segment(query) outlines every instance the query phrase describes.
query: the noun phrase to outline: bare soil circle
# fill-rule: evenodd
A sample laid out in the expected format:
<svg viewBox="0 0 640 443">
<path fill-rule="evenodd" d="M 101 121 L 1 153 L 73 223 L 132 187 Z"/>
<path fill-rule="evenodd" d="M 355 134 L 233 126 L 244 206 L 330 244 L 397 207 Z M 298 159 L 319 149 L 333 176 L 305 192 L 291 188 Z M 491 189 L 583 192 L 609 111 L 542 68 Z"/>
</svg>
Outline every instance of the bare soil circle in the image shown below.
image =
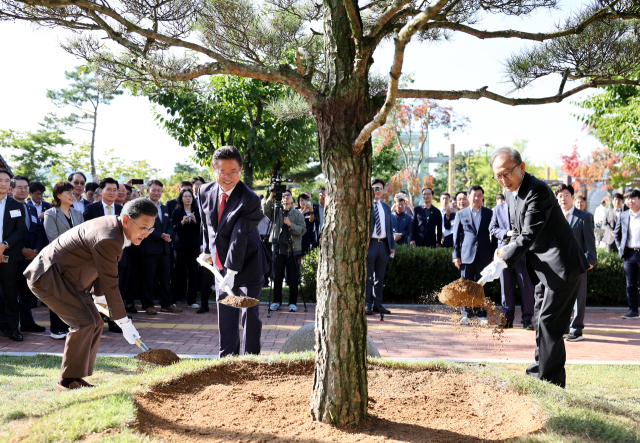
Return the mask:
<svg viewBox="0 0 640 443">
<path fill-rule="evenodd" d="M 496 442 L 540 431 L 544 425 L 526 396 L 469 373 L 438 372 L 420 369 L 395 369 L 374 365 L 368 367 L 369 417 L 357 426 L 341 428 L 312 421 L 309 414 L 309 405 L 314 363 L 310 362 L 285 364 L 263 364 L 241 361 L 217 366 L 203 373 L 187 375 L 169 384 L 160 386 L 136 397 L 138 411 L 135 426 L 142 432 L 165 441 L 194 442 L 424 442 Z"/>
</svg>

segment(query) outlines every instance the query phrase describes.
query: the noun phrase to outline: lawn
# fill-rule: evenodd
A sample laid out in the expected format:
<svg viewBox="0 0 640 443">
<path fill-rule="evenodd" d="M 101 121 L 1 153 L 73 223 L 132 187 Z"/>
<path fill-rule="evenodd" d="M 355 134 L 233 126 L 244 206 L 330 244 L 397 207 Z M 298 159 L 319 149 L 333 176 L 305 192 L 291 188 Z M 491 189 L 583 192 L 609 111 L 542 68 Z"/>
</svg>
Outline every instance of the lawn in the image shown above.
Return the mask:
<svg viewBox="0 0 640 443">
<path fill-rule="evenodd" d="M 22 357 L 0 356 L 0 415 L 2 419 L 0 427 L 0 441 L 48 442 L 77 440 L 99 433 L 89 441 L 128 442 L 150 441 L 147 437 L 128 427 L 135 417 L 134 394 L 152 386 L 219 363 L 215 360 L 186 360 L 177 365 L 140 374 L 136 373 L 136 361 L 129 358 L 99 358 L 94 376 L 89 379 L 98 386 L 90 390 L 84 389 L 75 392 L 59 393 L 53 389 L 59 373 L 60 358 L 52 356 Z M 524 366 L 488 364 L 464 365 L 436 362 L 421 364 L 431 368 L 472 371 L 484 377 L 492 378 L 530 395 L 546 420 L 546 432 L 517 439 L 521 442 L 640 442 L 640 372 L 637 366 L 608 366 L 572 365 L 567 367 L 569 385 L 563 390 L 524 376 Z M 253 358 L 264 361 L 310 358 L 308 354 L 301 356 L 264 356 Z M 385 362 L 390 365 L 408 365 L 409 363 Z"/>
</svg>

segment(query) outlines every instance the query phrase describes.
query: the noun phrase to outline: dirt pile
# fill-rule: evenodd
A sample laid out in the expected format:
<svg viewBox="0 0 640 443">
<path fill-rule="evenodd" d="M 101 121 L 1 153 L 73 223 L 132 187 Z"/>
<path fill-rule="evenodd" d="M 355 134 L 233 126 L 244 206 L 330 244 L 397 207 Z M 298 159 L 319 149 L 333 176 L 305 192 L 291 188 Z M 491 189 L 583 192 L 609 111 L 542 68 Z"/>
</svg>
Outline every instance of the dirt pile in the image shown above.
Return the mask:
<svg viewBox="0 0 640 443">
<path fill-rule="evenodd" d="M 221 303 L 231 307 L 240 308 L 246 308 L 253 307 L 259 304 L 259 300 L 251 297 L 228 296 L 223 299 L 219 301 Z"/>
<path fill-rule="evenodd" d="M 312 421 L 308 412 L 313 375 L 313 363 L 265 364 L 239 362 L 219 366 L 203 374 L 189 375 L 136 397 L 138 411 L 136 425 L 139 430 L 164 441 L 197 442 L 338 442 L 460 442 L 501 441 L 535 432 L 544 427 L 525 396 L 468 373 L 461 374 L 423 370 L 393 369 L 370 365 L 368 375 L 369 417 L 359 425 L 340 428 Z"/>
<path fill-rule="evenodd" d="M 483 286 L 475 282 L 461 278 L 443 287 L 439 296 L 440 302 L 447 305 L 455 308 L 466 307 L 485 307 L 485 296 Z"/>
<path fill-rule="evenodd" d="M 140 362 L 158 366 L 168 366 L 175 363 L 179 362 L 180 358 L 172 351 L 167 349 L 150 349 L 139 354 L 134 357 L 136 359 Z"/>
</svg>

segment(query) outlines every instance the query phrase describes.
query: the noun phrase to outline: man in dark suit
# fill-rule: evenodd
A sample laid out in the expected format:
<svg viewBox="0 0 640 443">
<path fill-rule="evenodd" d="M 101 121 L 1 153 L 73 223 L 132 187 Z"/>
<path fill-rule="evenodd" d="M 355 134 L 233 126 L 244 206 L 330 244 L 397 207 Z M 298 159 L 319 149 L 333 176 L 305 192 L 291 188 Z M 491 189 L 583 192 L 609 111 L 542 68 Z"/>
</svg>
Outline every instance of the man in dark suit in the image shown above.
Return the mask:
<svg viewBox="0 0 640 443">
<path fill-rule="evenodd" d="M 523 299 L 521 304 L 523 328 L 529 330 L 534 330 L 532 320 L 534 309 L 534 289 L 526 267 L 526 259 L 524 255 L 513 269 L 509 268 L 504 269 L 500 277 L 502 292 L 502 310 L 506 320 L 505 328 L 512 328 L 515 315 L 515 304 L 514 291 L 517 278 Z M 494 207 L 493 212 L 493 216 L 489 228 L 491 235 L 498 240 L 498 248 L 503 248 L 510 242 L 513 234 L 513 229 L 510 221 L 508 206 L 503 198 L 501 203 Z"/>
<path fill-rule="evenodd" d="M 639 319 L 638 306 L 638 276 L 640 269 L 640 217 L 637 216 L 640 211 L 640 190 L 633 189 L 625 192 L 624 197 L 628 210 L 621 213 L 614 232 L 619 255 L 623 259 L 626 281 L 626 291 L 628 300 L 629 312 L 621 317 L 624 319 Z"/>
<path fill-rule="evenodd" d="M 163 192 L 163 184 L 158 180 L 149 180 L 147 192 L 149 199 L 158 208 L 158 215 L 155 221 L 154 230 L 139 246 L 140 260 L 140 276 L 142 280 L 142 307 L 148 315 L 158 315 L 154 305 L 154 283 L 157 277 L 159 279 L 160 303 L 162 312 L 182 312 L 181 308 L 174 307 L 170 291 L 170 263 L 171 243 L 173 232 L 173 228 L 170 215 L 166 206 L 159 202 Z"/>
<path fill-rule="evenodd" d="M 462 278 L 474 281 L 480 280 L 480 272 L 491 262 L 493 253 L 489 231 L 489 227 L 493 214 L 491 210 L 483 206 L 484 194 L 483 188 L 478 185 L 473 185 L 469 189 L 470 206 L 460 210 L 456 215 L 453 230 L 453 250 L 452 254 L 454 264 L 460 271 Z M 463 324 L 467 322 L 467 318 L 474 315 L 480 317 L 481 324 L 486 324 L 486 310 L 479 308 L 461 308 Z M 484 290 L 486 296 L 486 286 Z"/>
<path fill-rule="evenodd" d="M 383 314 L 390 314 L 391 312 L 382 306 L 383 294 L 383 283 L 388 261 L 391 255 L 395 253 L 395 244 L 391 216 L 391 209 L 389 205 L 381 200 L 385 184 L 383 180 L 379 178 L 373 178 L 372 183 L 374 198 L 370 230 L 370 240 L 367 258 L 367 270 L 365 315 L 373 315 L 373 312 L 379 312 Z M 375 307 L 373 298 L 375 290 Z"/>
<path fill-rule="evenodd" d="M 7 169 L 0 169 L 0 216 L 2 223 L 0 230 L 0 251 L 0 283 L 4 300 L 4 314 L 8 325 L 1 335 L 16 341 L 24 340 L 19 330 L 20 312 L 18 298 L 18 272 L 20 268 L 20 264 L 24 259 L 20 242 L 26 232 L 25 209 L 21 203 L 8 196 L 13 176 Z"/>
<path fill-rule="evenodd" d="M 31 298 L 35 297 L 28 287 L 26 279 L 22 274 L 26 268 L 42 249 L 44 245 L 43 237 L 45 237 L 43 226 L 39 222 L 36 207 L 26 204 L 26 199 L 29 192 L 29 181 L 27 177 L 21 176 L 15 176 L 12 182 L 12 191 L 14 199 L 23 205 L 25 212 L 25 218 L 26 230 L 21 240 L 22 253 L 24 260 L 20 261 L 18 265 L 18 292 L 20 316 L 20 332 L 44 332 L 46 328 L 35 323 L 31 309 Z"/>
<path fill-rule="evenodd" d="M 29 182 L 29 191 L 30 199 L 28 203 L 36 208 L 38 219 L 42 221 L 44 218 L 44 212 L 52 207 L 47 201 L 43 200 L 43 196 L 46 189 L 44 185 L 40 182 Z M 47 240 L 45 235 L 45 237 L 45 243 Z"/>
<path fill-rule="evenodd" d="M 597 263 L 596 243 L 594 229 L 594 217 L 586 211 L 582 211 L 573 206 L 574 200 L 574 188 L 565 184 L 561 184 L 556 189 L 556 197 L 565 216 L 570 225 L 579 244 L 589 263 L 589 269 L 592 269 Z M 587 273 L 585 272 L 582 276 L 580 287 L 574 307 L 573 314 L 573 319 L 570 325 L 570 332 L 566 338 L 567 341 L 580 341 L 584 339 L 582 333 L 584 326 L 584 320 L 586 304 L 587 290 Z"/>
<path fill-rule="evenodd" d="M 443 222 L 443 234 L 442 238 L 441 243 L 443 247 L 452 248 L 453 246 L 453 233 L 452 228 L 456 213 L 455 209 L 452 205 L 451 199 L 451 195 L 447 192 L 441 192 L 440 197 L 441 209 L 440 209 Z"/>
<path fill-rule="evenodd" d="M 607 209 L 603 223 L 603 227 L 605 231 L 603 238 L 603 242 L 605 243 L 607 252 L 612 252 L 617 253 L 618 249 L 615 240 L 614 233 L 616 225 L 623 210 L 624 199 L 623 195 L 619 193 L 614 193 L 612 201 L 614 207 Z"/>
<path fill-rule="evenodd" d="M 406 203 L 403 194 L 397 194 L 395 198 L 396 208 L 395 212 L 392 213 L 393 235 L 396 244 L 401 245 L 407 245 L 409 244 L 411 229 L 412 217 L 406 213 Z"/>
<path fill-rule="evenodd" d="M 319 226 L 319 233 L 321 235 L 324 219 L 325 191 L 326 193 L 325 187 L 320 187 L 318 191 L 318 202 L 313 204 L 315 218 L 318 220 Z M 318 236 L 320 241 L 320 235 L 319 236 Z"/>
<path fill-rule="evenodd" d="M 211 262 L 220 270 L 224 280 L 215 282 L 218 313 L 218 325 L 220 337 L 219 350 L 219 358 L 241 354 L 241 344 L 238 324 L 240 319 L 243 326 L 243 344 L 244 354 L 259 354 L 262 322 L 259 317 L 259 305 L 249 308 L 237 309 L 219 302 L 228 296 L 223 288 L 227 285 L 231 287 L 234 294 L 259 299 L 263 285 L 263 276 L 268 268 L 266 257 L 262 248 L 260 235 L 257 228 L 261 218 L 261 209 L 260 198 L 239 179 L 242 169 L 242 155 L 234 146 L 225 146 L 213 151 L 212 166 L 217 181 L 200 186 L 198 198 L 202 223 L 204 252 L 202 258 Z"/>
<path fill-rule="evenodd" d="M 492 155 L 490 162 L 495 178 L 506 191 L 505 196 L 514 230 L 512 238 L 508 245 L 497 251 L 495 259 L 482 273 L 484 280 L 489 281 L 497 279 L 504 268 L 516 266 L 525 254 L 530 277 L 535 285 L 534 295 L 535 299 L 534 316 L 537 320 L 536 339 L 537 347 L 535 355 L 536 363 L 527 368 L 526 374 L 564 387 L 566 383 L 565 361 L 566 355 L 563 334 L 569 325 L 572 309 L 578 294 L 582 276 L 589 266 L 586 258 L 552 191 L 547 184 L 525 172 L 525 164 L 517 150 L 510 148 L 500 148 Z"/>
<path fill-rule="evenodd" d="M 99 187 L 102 197 L 101 201 L 87 205 L 83 213 L 83 218 L 85 222 L 106 215 L 120 215 L 122 209 L 121 205 L 115 203 L 119 186 L 119 182 L 110 177 L 108 177 L 100 181 Z"/>
<path fill-rule="evenodd" d="M 171 274 L 170 281 L 170 293 L 173 301 L 178 301 L 179 294 L 183 292 L 176 287 L 180 280 L 176 275 L 175 263 L 176 259 L 177 249 L 176 251 L 177 240 L 175 236 L 175 230 L 173 236 L 172 234 L 170 261 Z M 177 206 L 177 198 L 167 201 L 166 205 L 169 216 L 171 218 Z M 189 181 L 181 181 L 179 191 L 180 192 L 185 189 L 189 189 L 193 191 L 193 184 Z M 197 201 L 193 203 L 197 207 Z"/>
<path fill-rule="evenodd" d="M 411 233 L 411 246 L 421 246 L 434 248 L 439 246 L 440 248 L 443 234 L 442 231 L 443 226 L 442 215 L 439 209 L 433 206 L 432 203 L 434 192 L 432 188 L 424 188 L 422 191 L 423 204 L 414 208 Z"/>
<path fill-rule="evenodd" d="M 73 207 L 83 213 L 86 207 L 91 204 L 88 200 L 83 197 L 84 190 L 86 182 L 86 176 L 81 172 L 77 171 L 69 175 L 67 180 L 73 184 L 74 188 L 74 198 Z"/>
<path fill-rule="evenodd" d="M 95 191 L 99 188 L 99 184 L 94 182 L 87 182 L 85 186 L 85 195 L 87 200 L 91 203 L 95 203 L 95 197 L 94 199 Z"/>
</svg>

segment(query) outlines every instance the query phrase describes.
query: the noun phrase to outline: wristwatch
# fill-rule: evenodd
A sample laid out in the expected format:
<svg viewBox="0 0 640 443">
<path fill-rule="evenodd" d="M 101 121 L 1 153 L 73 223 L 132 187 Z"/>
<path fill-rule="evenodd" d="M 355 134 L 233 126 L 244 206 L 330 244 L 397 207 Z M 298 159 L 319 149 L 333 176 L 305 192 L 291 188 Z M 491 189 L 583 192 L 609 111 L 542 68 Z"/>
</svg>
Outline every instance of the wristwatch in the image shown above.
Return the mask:
<svg viewBox="0 0 640 443">
<path fill-rule="evenodd" d="M 3 244 L 4 244 L 6 248 L 4 249 L 8 250 L 9 249 L 9 245 L 7 241 L 4 241 Z"/>
</svg>

